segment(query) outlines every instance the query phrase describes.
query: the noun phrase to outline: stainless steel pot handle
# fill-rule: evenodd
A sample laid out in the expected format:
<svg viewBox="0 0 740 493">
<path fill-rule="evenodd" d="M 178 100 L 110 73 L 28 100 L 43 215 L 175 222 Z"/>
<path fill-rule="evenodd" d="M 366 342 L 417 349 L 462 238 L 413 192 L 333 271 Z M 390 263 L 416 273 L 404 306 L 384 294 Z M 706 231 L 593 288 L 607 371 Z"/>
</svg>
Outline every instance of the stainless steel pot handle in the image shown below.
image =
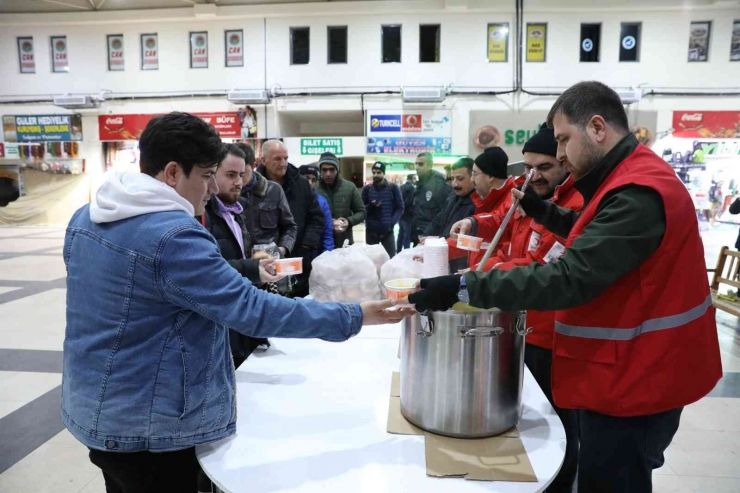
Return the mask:
<svg viewBox="0 0 740 493">
<path fill-rule="evenodd" d="M 416 335 L 420 335 L 424 337 L 430 337 L 434 332 L 435 327 L 435 323 L 433 318 L 429 312 L 425 312 L 421 315 L 420 313 L 421 329 L 416 331 Z"/>
<path fill-rule="evenodd" d="M 504 332 L 504 328 L 500 327 L 481 326 L 475 327 L 459 326 L 459 338 L 495 337 L 498 336 Z"/>
<path fill-rule="evenodd" d="M 524 336 L 534 331 L 532 327 L 526 327 L 526 311 L 521 311 L 517 313 L 516 330 L 519 335 Z"/>
</svg>

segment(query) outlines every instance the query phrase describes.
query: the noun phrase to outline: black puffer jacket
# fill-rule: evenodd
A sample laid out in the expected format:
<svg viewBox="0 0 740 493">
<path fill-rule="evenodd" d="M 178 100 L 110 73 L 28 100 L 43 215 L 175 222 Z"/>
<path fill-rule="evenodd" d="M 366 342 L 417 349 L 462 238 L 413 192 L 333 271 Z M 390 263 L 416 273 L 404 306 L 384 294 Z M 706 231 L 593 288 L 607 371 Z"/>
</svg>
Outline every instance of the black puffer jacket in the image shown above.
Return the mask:
<svg viewBox="0 0 740 493">
<path fill-rule="evenodd" d="M 450 236 L 451 227 L 457 222 L 474 215 L 476 207 L 471 197 L 474 191 L 465 196 L 461 197 L 451 194 L 446 201 L 445 206 L 442 212 L 438 214 L 424 232 L 424 236 L 438 236 L 446 238 Z"/>
<path fill-rule="evenodd" d="M 255 284 L 260 283 L 259 270 L 259 260 L 243 257 L 240 246 L 231 230 L 220 212 L 216 198 L 212 196 L 206 206 L 206 212 L 200 219 L 201 223 L 213 236 L 217 240 L 221 253 L 225 260 L 243 276 Z M 257 339 L 246 336 L 230 329 L 229 333 L 232 355 L 236 358 L 247 358 L 259 344 L 265 341 L 264 339 Z M 252 242 L 241 215 L 236 215 L 236 219 L 241 228 L 245 251 L 248 256 L 251 251 Z M 238 199 L 243 208 L 247 205 L 243 198 Z"/>
</svg>

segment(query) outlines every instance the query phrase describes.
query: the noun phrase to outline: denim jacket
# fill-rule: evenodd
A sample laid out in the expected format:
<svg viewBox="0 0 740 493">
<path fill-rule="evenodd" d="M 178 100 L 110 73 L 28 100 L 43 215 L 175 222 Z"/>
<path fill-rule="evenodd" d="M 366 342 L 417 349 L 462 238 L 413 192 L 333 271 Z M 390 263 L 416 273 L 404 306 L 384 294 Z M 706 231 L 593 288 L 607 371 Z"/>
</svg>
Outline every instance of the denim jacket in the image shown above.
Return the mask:
<svg viewBox="0 0 740 493">
<path fill-rule="evenodd" d="M 363 322 L 360 306 L 287 299 L 255 288 L 222 258 L 215 240 L 183 206 L 168 206 L 166 195 L 174 190 L 144 174 L 130 180 L 144 182 L 157 206 L 137 205 L 120 207 L 115 201 L 142 201 L 141 190 L 131 192 L 130 197 L 111 197 L 108 179 L 91 204 L 78 210 L 69 223 L 64 244 L 64 260 L 67 267 L 67 322 L 64 346 L 62 419 L 68 430 L 86 446 L 96 449 L 121 452 L 147 451 L 171 451 L 217 440 L 234 434 L 236 417 L 234 370 L 230 352 L 227 326 L 252 337 L 320 338 L 329 341 L 343 341 L 358 333 Z M 130 193 L 131 184 L 114 176 L 119 195 Z M 108 218 L 93 220 L 95 210 L 108 207 Z"/>
</svg>

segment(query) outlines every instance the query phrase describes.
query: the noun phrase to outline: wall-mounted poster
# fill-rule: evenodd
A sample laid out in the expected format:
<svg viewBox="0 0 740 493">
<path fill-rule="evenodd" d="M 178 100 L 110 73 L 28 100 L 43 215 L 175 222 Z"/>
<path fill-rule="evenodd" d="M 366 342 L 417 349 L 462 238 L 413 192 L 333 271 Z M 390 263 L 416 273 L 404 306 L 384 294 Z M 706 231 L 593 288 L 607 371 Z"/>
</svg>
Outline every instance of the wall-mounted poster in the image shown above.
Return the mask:
<svg viewBox="0 0 740 493">
<path fill-rule="evenodd" d="M 601 23 L 582 23 L 581 26 L 580 49 L 580 62 L 599 62 L 600 56 L 600 47 Z"/>
<path fill-rule="evenodd" d="M 243 30 L 225 30 L 225 67 L 240 67 L 244 66 Z"/>
<path fill-rule="evenodd" d="M 155 33 L 141 34 L 141 70 L 158 70 L 158 35 Z"/>
<path fill-rule="evenodd" d="M 32 37 L 17 37 L 17 44 L 19 61 L 20 73 L 25 74 L 32 74 L 36 72 L 35 63 L 35 57 L 33 39 Z"/>
<path fill-rule="evenodd" d="M 124 53 L 124 44 L 123 46 L 124 39 L 122 34 L 115 35 L 107 35 L 108 57 L 108 71 L 121 71 L 125 70 Z"/>
<path fill-rule="evenodd" d="M 732 36 L 731 37 L 731 42 L 730 61 L 740 61 L 740 20 L 735 20 L 733 24 Z"/>
<path fill-rule="evenodd" d="M 487 35 L 487 56 L 489 62 L 507 62 L 508 60 L 509 23 L 493 23 L 488 24 Z"/>
<path fill-rule="evenodd" d="M 690 27 L 689 39 L 688 58 L 688 62 L 704 62 L 708 61 L 709 46 L 711 30 L 711 21 L 705 21 L 703 22 L 691 22 Z"/>
<path fill-rule="evenodd" d="M 639 62 L 641 29 L 641 23 L 621 23 L 619 62 Z"/>
<path fill-rule="evenodd" d="M 546 62 L 546 56 L 547 28 L 547 23 L 527 23 L 527 47 L 526 62 Z"/>
<path fill-rule="evenodd" d="M 190 68 L 208 68 L 208 32 L 190 32 Z"/>
<path fill-rule="evenodd" d="M 56 73 L 65 72 L 69 72 L 68 53 L 67 36 L 53 36 L 50 38 L 52 61 L 52 71 Z"/>
<path fill-rule="evenodd" d="M 257 138 L 258 136 L 257 112 L 252 107 L 247 105 L 236 112 L 239 119 L 239 123 L 241 128 L 241 138 Z"/>
</svg>

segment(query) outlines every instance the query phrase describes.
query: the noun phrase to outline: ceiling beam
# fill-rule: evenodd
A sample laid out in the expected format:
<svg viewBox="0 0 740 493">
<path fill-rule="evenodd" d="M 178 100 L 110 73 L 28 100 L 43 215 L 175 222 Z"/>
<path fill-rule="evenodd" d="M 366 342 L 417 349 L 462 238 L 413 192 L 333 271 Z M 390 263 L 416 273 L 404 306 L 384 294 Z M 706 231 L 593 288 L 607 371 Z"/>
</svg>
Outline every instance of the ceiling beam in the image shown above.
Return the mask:
<svg viewBox="0 0 740 493">
<path fill-rule="evenodd" d="M 94 0 L 88 0 L 88 2 L 91 6 L 91 7 L 94 11 L 96 8 L 96 4 L 95 6 Z"/>
<path fill-rule="evenodd" d="M 96 10 L 100 10 L 106 2 L 108 0 L 101 0 L 99 4 L 97 5 Z"/>
<path fill-rule="evenodd" d="M 90 9 L 84 6 L 77 5 L 58 0 L 37 0 L 39 1 L 47 3 L 55 4 L 67 7 L 74 8 L 82 10 L 89 11 Z"/>
</svg>

